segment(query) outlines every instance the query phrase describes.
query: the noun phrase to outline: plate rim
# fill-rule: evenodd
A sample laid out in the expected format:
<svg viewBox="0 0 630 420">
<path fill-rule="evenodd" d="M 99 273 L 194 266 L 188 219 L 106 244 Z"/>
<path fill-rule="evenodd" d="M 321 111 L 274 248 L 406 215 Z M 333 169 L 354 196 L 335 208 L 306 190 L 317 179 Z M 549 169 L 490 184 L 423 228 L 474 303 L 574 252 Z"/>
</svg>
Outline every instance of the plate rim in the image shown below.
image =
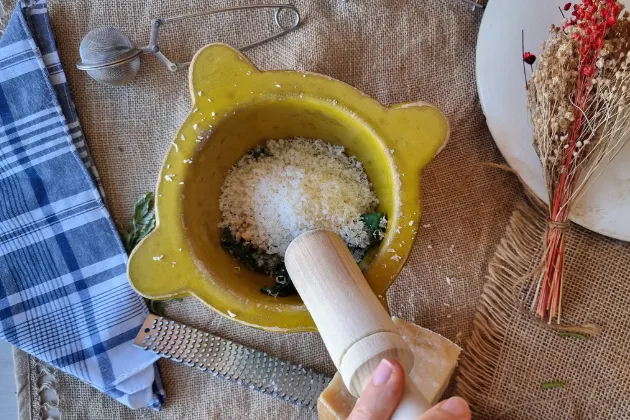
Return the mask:
<svg viewBox="0 0 630 420">
<path fill-rule="evenodd" d="M 477 34 L 475 48 L 475 81 L 480 104 L 487 127 L 492 137 L 494 143 L 505 161 L 517 174 L 520 182 L 534 193 L 538 199 L 542 200 L 548 206 L 548 197 L 540 195 L 535 189 L 531 187 L 521 175 L 521 171 L 514 167 L 506 156 L 506 153 L 500 142 L 496 141 L 494 130 L 488 122 L 488 118 L 486 110 L 486 104 L 482 90 L 480 80 L 480 73 L 478 64 L 480 60 L 479 51 L 479 47 L 481 40 L 483 30 L 489 23 L 487 16 L 488 11 L 495 8 L 494 2 L 490 1 L 484 10 L 483 14 Z M 603 236 L 614 239 L 626 242 L 630 242 L 630 233 L 626 234 L 622 234 L 618 231 L 602 232 L 595 228 L 584 215 L 569 214 L 569 220 L 590 231 Z"/>
</svg>

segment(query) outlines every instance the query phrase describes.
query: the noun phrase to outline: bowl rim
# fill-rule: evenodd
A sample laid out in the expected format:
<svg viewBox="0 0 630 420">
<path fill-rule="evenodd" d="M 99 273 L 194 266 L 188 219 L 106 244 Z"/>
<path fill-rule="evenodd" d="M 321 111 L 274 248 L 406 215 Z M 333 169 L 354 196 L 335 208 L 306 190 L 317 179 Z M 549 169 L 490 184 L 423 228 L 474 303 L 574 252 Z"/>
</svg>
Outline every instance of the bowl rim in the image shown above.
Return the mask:
<svg viewBox="0 0 630 420">
<path fill-rule="evenodd" d="M 374 292 L 387 309 L 385 292 L 400 273 L 411 251 L 418 229 L 421 212 L 421 190 L 420 173 L 423 167 L 445 147 L 450 134 L 450 127 L 444 114 L 432 105 L 422 101 L 402 103 L 387 107 L 348 84 L 317 73 L 292 70 L 281 70 L 261 71 L 242 53 L 224 44 L 211 44 L 198 51 L 191 62 L 189 73 L 189 88 L 192 100 L 191 110 L 175 133 L 174 145 L 184 129 L 199 123 L 193 115 L 201 89 L 195 80 L 198 59 L 211 53 L 220 58 L 218 62 L 223 66 L 228 62 L 251 71 L 253 76 L 280 79 L 301 77 L 308 79 L 310 84 L 315 85 L 311 90 L 323 89 L 326 93 L 325 100 L 336 101 L 330 105 L 338 107 L 346 112 L 353 112 L 360 122 L 369 129 L 382 128 L 377 122 L 381 119 L 389 120 L 402 113 L 410 113 L 407 119 L 423 117 L 419 110 L 431 110 L 431 118 L 437 118 L 446 125 L 444 132 L 424 145 L 427 149 L 420 153 L 395 153 L 393 143 L 397 141 L 379 134 L 386 147 L 390 170 L 394 176 L 398 176 L 398 189 L 395 193 L 397 214 L 392 225 L 388 225 L 386 236 L 373 260 L 364 273 L 372 288 L 371 278 L 378 280 L 382 290 Z M 138 269 L 144 270 L 151 265 L 139 260 L 147 257 L 146 247 L 164 232 L 164 227 L 171 219 L 163 217 L 164 204 L 170 196 L 179 194 L 178 190 L 164 190 L 164 187 L 174 187 L 165 180 L 176 146 L 171 146 L 165 155 L 157 182 L 155 198 L 156 225 L 154 231 L 142 240 L 129 256 L 128 275 L 131 285 L 139 294 L 152 299 L 166 299 L 185 296 L 195 296 L 214 311 L 241 324 L 270 331 L 287 332 L 317 331 L 307 311 L 309 322 L 285 328 L 253 321 L 248 317 L 233 316 L 232 312 L 221 307 L 216 300 L 208 297 L 207 290 L 200 290 L 181 278 L 168 290 L 156 291 L 146 287 L 146 277 L 153 273 L 139 273 Z M 289 88 L 274 90 L 275 94 L 282 93 L 293 99 L 298 92 Z M 190 155 L 180 154 L 178 159 L 191 158 L 194 148 L 189 150 Z M 173 230 L 182 230 L 181 223 L 173 224 Z M 395 254 L 384 255 L 395 246 Z M 386 130 L 378 131 L 382 133 L 390 133 Z M 180 271 L 173 265 L 175 272 Z M 291 84 L 282 82 L 283 86 Z M 405 211 L 400 210 L 405 205 Z M 149 268 L 145 271 L 155 271 Z"/>
</svg>

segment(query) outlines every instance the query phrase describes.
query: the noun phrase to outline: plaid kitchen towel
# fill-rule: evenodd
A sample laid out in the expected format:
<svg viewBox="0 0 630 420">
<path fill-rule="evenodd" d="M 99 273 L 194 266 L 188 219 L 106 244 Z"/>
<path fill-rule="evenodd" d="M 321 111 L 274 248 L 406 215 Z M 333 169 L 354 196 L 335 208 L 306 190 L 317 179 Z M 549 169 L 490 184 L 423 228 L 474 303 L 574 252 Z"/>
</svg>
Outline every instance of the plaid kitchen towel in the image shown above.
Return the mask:
<svg viewBox="0 0 630 420">
<path fill-rule="evenodd" d="M 38 358 L 83 380 L 132 408 L 145 407 L 160 409 L 165 397 L 155 362 L 156 356 L 134 347 L 132 342 L 147 312 L 145 303 L 129 286 L 126 274 L 127 256 L 99 191 L 98 175 L 89 155 L 56 48 L 45 0 L 19 4 L 0 40 L 0 337 Z"/>
</svg>

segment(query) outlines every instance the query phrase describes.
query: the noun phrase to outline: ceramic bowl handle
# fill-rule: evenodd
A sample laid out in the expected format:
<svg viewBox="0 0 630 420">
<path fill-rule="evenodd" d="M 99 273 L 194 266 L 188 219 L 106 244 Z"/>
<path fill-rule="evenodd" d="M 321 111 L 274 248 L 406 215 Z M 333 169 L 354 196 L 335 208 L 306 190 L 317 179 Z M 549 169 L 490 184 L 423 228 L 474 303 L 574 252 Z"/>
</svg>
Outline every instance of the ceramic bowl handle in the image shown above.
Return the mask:
<svg viewBox="0 0 630 420">
<path fill-rule="evenodd" d="M 399 153 L 394 153 L 395 158 L 403 161 L 405 167 L 419 172 L 447 145 L 450 134 L 450 124 L 445 115 L 437 107 L 422 101 L 403 103 L 388 108 L 394 111 L 393 115 L 399 114 L 399 125 L 408 127 L 413 135 L 406 134 L 399 138 L 394 138 L 390 145 L 394 151 L 399 149 Z"/>
</svg>

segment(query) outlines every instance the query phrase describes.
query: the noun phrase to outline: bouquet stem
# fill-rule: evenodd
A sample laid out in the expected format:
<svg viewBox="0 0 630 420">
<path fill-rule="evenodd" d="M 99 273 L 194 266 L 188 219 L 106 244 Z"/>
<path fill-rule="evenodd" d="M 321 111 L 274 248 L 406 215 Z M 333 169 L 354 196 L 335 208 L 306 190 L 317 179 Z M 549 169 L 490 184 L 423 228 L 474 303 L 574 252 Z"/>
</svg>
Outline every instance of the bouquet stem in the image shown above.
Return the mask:
<svg viewBox="0 0 630 420">
<path fill-rule="evenodd" d="M 564 265 L 566 246 L 567 232 L 570 226 L 568 219 L 567 205 L 570 197 L 572 177 L 563 173 L 558 184 L 554 201 L 550 208 L 550 219 L 548 225 L 545 250 L 542 258 L 544 271 L 540 279 L 538 302 L 536 312 L 541 318 L 549 323 L 555 318 L 560 324 L 562 296 L 564 276 Z M 571 163 L 570 156 L 565 163 L 568 167 Z"/>
<path fill-rule="evenodd" d="M 551 223 L 547 233 L 546 246 L 546 250 L 543 256 L 544 266 L 544 272 L 541 278 L 540 292 L 536 312 L 540 317 L 550 323 L 555 317 L 560 323 L 563 282 L 564 270 L 564 259 L 566 247 L 566 228 L 563 226 L 556 226 L 556 223 Z"/>
</svg>

